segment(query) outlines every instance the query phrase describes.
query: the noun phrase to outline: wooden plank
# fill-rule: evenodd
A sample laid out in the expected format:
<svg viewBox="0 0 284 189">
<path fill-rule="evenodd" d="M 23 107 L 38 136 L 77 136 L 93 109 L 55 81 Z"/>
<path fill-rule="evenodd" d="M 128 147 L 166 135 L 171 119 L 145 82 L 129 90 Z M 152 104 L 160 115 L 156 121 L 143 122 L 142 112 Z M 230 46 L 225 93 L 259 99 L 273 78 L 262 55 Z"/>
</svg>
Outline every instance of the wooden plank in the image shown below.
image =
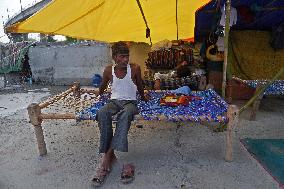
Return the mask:
<svg viewBox="0 0 284 189">
<path fill-rule="evenodd" d="M 62 114 L 56 113 L 49 113 L 47 114 L 41 113 L 40 116 L 41 119 L 76 119 L 76 115 L 71 113 L 66 113 Z"/>
</svg>

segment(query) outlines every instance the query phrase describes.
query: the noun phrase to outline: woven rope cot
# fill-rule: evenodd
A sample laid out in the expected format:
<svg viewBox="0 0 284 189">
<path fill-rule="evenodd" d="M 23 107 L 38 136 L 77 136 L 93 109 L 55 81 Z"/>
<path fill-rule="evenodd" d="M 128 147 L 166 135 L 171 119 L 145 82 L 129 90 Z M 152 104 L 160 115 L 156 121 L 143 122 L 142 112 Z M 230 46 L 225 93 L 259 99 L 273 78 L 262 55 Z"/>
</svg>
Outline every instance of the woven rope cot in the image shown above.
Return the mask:
<svg viewBox="0 0 284 189">
<path fill-rule="evenodd" d="M 37 141 L 38 149 L 40 155 L 42 156 L 47 154 L 46 144 L 44 138 L 42 126 L 43 121 L 50 120 L 65 120 L 69 119 L 76 120 L 80 120 L 78 113 L 87 108 L 98 101 L 97 95 L 97 90 L 88 88 L 81 88 L 79 83 L 75 83 L 75 84 L 65 91 L 61 93 L 51 97 L 44 101 L 39 103 L 33 103 L 28 106 L 28 111 L 30 122 L 34 128 Z M 233 156 L 233 130 L 237 128 L 239 111 L 236 105 L 229 105 L 226 113 L 222 116 L 217 116 L 217 121 L 220 123 L 227 124 L 225 148 L 225 160 L 229 162 L 233 159 L 232 154 Z M 191 115 L 181 115 L 177 117 L 181 120 L 184 120 L 203 123 L 208 122 L 216 122 L 216 118 L 214 118 L 209 115 L 204 115 L 197 118 Z M 61 111 L 66 110 L 64 113 L 53 112 L 51 107 L 60 105 L 62 107 Z M 167 117 L 164 115 L 155 115 L 155 119 L 161 121 L 167 120 Z M 140 115 L 136 115 L 134 121 L 136 123 L 141 120 L 146 120 Z M 160 91 L 154 91 L 159 93 Z"/>
<path fill-rule="evenodd" d="M 249 87 L 254 88 L 256 89 L 254 95 L 251 99 L 252 111 L 251 109 L 250 120 L 252 121 L 256 120 L 256 113 L 259 109 L 260 103 L 264 96 L 283 96 L 284 94 L 284 80 L 244 80 L 237 77 L 235 77 L 231 78 Z M 279 73 L 284 72 L 284 67 L 279 72 Z M 229 92 L 228 96 L 232 96 L 230 89 Z"/>
</svg>

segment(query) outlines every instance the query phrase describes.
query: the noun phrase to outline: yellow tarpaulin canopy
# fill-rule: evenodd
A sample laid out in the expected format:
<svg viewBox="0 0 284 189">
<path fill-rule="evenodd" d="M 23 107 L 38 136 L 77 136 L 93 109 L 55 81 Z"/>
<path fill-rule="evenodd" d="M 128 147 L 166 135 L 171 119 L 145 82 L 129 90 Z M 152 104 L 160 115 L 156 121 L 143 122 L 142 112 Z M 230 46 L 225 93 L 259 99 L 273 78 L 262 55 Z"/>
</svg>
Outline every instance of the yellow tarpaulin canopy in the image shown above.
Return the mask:
<svg viewBox="0 0 284 189">
<path fill-rule="evenodd" d="M 82 39 L 87 39 L 111 42 L 120 41 L 151 42 L 146 37 L 146 25 L 136 0 L 54 0 L 37 13 L 25 21 L 18 23 L 6 28 L 6 31 L 13 33 L 32 33 L 57 34 Z M 141 6 L 145 16 L 149 28 L 151 32 L 151 38 L 153 43 L 166 39 L 172 40 L 177 39 L 177 24 L 178 26 L 178 38 L 183 39 L 193 37 L 194 33 L 195 15 L 195 11 L 203 5 L 209 2 L 209 0 L 140 0 Z M 177 11 L 177 20 L 176 18 Z"/>
</svg>

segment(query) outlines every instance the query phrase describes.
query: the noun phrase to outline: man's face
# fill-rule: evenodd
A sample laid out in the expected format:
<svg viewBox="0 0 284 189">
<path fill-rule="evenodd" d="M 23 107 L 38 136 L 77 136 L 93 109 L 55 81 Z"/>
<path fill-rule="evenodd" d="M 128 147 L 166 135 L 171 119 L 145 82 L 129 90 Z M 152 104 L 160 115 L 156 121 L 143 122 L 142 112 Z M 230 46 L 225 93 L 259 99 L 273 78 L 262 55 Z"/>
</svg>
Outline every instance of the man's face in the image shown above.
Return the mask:
<svg viewBox="0 0 284 189">
<path fill-rule="evenodd" d="M 129 54 L 117 54 L 113 56 L 113 58 L 116 64 L 122 66 L 127 66 L 127 65 L 129 61 Z"/>
</svg>

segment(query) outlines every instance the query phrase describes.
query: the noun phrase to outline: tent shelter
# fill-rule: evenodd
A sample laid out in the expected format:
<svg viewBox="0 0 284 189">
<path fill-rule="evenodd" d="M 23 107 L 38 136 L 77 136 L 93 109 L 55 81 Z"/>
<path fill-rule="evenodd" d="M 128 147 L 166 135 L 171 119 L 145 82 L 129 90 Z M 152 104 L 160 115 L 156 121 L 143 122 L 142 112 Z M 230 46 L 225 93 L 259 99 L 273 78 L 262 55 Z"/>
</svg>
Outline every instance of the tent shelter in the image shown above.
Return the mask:
<svg viewBox="0 0 284 189">
<path fill-rule="evenodd" d="M 272 39 L 271 31 L 284 24 L 284 1 L 280 0 L 264 0 L 260 1 L 252 0 L 232 0 L 231 5 L 236 8 L 238 14 L 237 17 L 237 23 L 232 26 L 230 34 L 229 53 L 228 62 L 229 70 L 232 74 L 242 78 L 243 79 L 270 79 L 284 66 L 284 49 L 273 49 L 270 43 Z M 225 2 L 224 0 L 216 1 L 218 0 L 213 0 L 197 11 L 196 14 L 195 41 L 201 42 L 214 31 L 218 24 L 218 19 L 220 16 L 220 9 Z"/>
<path fill-rule="evenodd" d="M 275 27 L 279 26 L 280 24 L 284 22 L 284 1 L 282 0 L 231 0 L 231 6 L 237 8 L 238 12 L 238 19 L 236 25 L 232 26 L 232 30 L 258 30 L 271 31 Z M 221 6 L 225 4 L 225 0 L 219 0 L 220 2 L 219 4 L 217 0 L 212 0 L 203 7 L 196 12 L 196 20 L 195 35 L 195 40 L 201 42 L 212 30 L 218 19 L 218 15 L 216 11 L 217 6 Z"/>
<path fill-rule="evenodd" d="M 163 0 L 114 0 L 78 0 L 70 2 L 70 0 L 54 0 L 35 15 L 24 21 L 6 28 L 6 32 L 17 33 L 35 33 L 56 34 L 68 36 L 81 39 L 86 39 L 110 42 L 119 41 L 151 42 L 146 37 L 146 28 L 150 28 L 150 35 L 153 43 L 166 39 L 173 40 L 178 38 L 181 39 L 192 37 L 194 36 L 195 11 L 209 0 L 167 0 L 166 2 Z M 140 3 L 141 9 L 139 7 Z"/>
</svg>

